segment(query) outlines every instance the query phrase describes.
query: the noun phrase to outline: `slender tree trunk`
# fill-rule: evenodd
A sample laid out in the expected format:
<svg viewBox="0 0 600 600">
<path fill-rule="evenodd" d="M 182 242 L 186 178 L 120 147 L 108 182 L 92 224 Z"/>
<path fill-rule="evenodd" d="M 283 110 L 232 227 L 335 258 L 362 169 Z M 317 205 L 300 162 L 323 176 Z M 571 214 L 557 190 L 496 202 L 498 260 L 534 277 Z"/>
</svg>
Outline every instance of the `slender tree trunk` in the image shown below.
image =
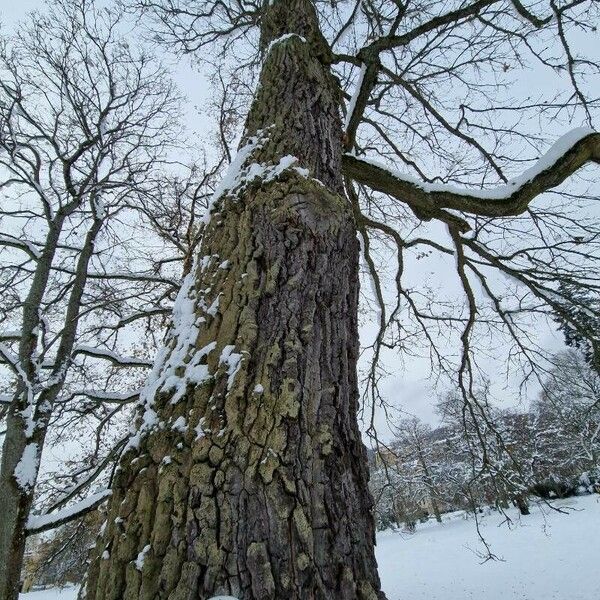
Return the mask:
<svg viewBox="0 0 600 600">
<path fill-rule="evenodd" d="M 530 514 L 530 511 L 528 503 L 524 495 L 518 493 L 514 499 L 515 504 L 519 510 L 521 515 L 526 516 Z"/>
<path fill-rule="evenodd" d="M 71 354 L 76 337 L 82 298 L 86 284 L 88 265 L 93 253 L 94 241 L 102 225 L 102 218 L 96 218 L 86 236 L 78 261 L 65 316 L 65 323 L 50 379 L 52 383 L 42 388 L 38 382 L 35 362 L 37 338 L 36 330 L 39 322 L 39 306 L 44 293 L 65 213 L 56 221 L 46 240 L 46 248 L 27 299 L 23 320 L 23 333 L 20 346 L 19 362 L 28 384 L 24 380 L 19 383 L 16 393 L 16 400 L 10 407 L 6 422 L 7 430 L 4 441 L 0 471 L 0 506 L 3 512 L 0 516 L 0 600 L 17 600 L 27 534 L 26 527 L 33 501 L 40 461 L 49 421 L 54 404 L 64 382 L 67 362 Z"/>
<path fill-rule="evenodd" d="M 424 457 L 420 449 L 419 449 L 418 453 L 419 461 L 423 470 L 425 481 L 427 487 L 430 504 L 437 522 L 440 523 L 442 522 L 441 513 L 435 495 L 435 486 L 433 480 L 431 476 Z"/>
<path fill-rule="evenodd" d="M 24 377 L 17 386 L 15 400 L 9 409 L 6 420 L 6 432 L 3 444 L 0 474 L 0 600 L 13 600 L 18 598 L 21 571 L 26 538 L 26 524 L 33 501 L 34 490 L 45 433 L 44 428 L 37 427 L 38 420 L 42 415 L 48 417 L 48 409 L 52 402 L 42 403 L 44 415 L 35 414 L 38 404 L 35 392 L 36 368 L 32 359 L 36 354 L 37 333 L 40 317 L 39 308 L 49 277 L 51 266 L 63 223 L 68 213 L 59 211 L 47 234 L 45 248 L 37 265 L 30 289 L 23 307 L 23 318 L 18 358 L 19 367 Z"/>
<path fill-rule="evenodd" d="M 241 156 L 250 151 L 242 173 L 262 172 L 262 177 L 220 197 L 206 228 L 197 262 L 178 299 L 170 344 L 145 405 L 144 431 L 135 447 L 124 454 L 114 485 L 106 526 L 95 552 L 85 591 L 88 600 L 205 599 L 217 594 L 231 594 L 243 600 L 292 599 L 346 600 L 383 598 L 374 559 L 374 526 L 366 457 L 356 419 L 358 393 L 356 372 L 357 350 L 358 245 L 351 210 L 343 194 L 340 167 L 342 139 L 339 90 L 328 66 L 329 49 L 320 34 L 312 5 L 308 0 L 272 2 L 262 23 L 262 44 L 266 51 L 259 87 L 246 124 Z M 183 359 L 188 367 L 176 367 Z"/>
<path fill-rule="evenodd" d="M 442 521 L 441 513 L 436 499 L 432 492 L 430 490 L 429 497 L 431 506 L 434 513 L 435 518 L 438 523 L 441 523 Z"/>
<path fill-rule="evenodd" d="M 39 446 L 31 439 L 26 438 L 20 415 L 16 415 L 12 409 L 7 416 L 7 428 L 2 450 L 2 462 L 0 470 L 0 594 L 0 600 L 16 600 L 19 594 L 20 578 L 26 539 L 26 524 L 33 499 L 33 480 L 31 468 L 35 469 L 35 476 L 37 474 Z"/>
</svg>

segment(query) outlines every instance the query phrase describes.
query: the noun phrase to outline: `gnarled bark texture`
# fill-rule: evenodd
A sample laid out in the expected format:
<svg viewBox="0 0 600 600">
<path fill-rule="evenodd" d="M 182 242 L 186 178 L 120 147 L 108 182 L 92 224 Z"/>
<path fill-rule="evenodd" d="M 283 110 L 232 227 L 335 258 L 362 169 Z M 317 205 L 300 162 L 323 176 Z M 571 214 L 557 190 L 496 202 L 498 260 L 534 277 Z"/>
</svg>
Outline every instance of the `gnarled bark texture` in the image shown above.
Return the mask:
<svg viewBox="0 0 600 600">
<path fill-rule="evenodd" d="M 343 194 L 340 169 L 342 137 L 338 89 L 326 63 L 329 51 L 320 34 L 310 1 L 273 2 L 261 26 L 265 59 L 259 88 L 248 118 L 242 148 L 252 149 L 241 170 L 249 176 L 219 199 L 206 228 L 192 286 L 181 293 L 193 304 L 195 318 L 184 366 L 175 368 L 146 406 L 146 428 L 137 446 L 124 455 L 115 482 L 106 525 L 87 579 L 87 600 L 162 600 L 205 599 L 217 594 L 230 594 L 243 600 L 292 599 L 382 599 L 373 551 L 374 535 L 365 451 L 356 419 L 358 393 L 356 375 L 357 348 L 358 245 L 351 210 Z M 172 358 L 182 349 L 182 330 L 175 327 L 169 346 Z M 251 173 L 262 169 L 262 177 L 252 179 Z"/>
</svg>

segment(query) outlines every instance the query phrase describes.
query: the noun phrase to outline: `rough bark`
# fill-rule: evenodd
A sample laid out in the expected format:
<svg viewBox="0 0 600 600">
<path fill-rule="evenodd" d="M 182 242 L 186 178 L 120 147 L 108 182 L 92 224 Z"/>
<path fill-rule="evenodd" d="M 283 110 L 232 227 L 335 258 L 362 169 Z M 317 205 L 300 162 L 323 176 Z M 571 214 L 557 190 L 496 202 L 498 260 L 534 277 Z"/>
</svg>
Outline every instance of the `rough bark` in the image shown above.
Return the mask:
<svg viewBox="0 0 600 600">
<path fill-rule="evenodd" d="M 358 244 L 351 209 L 342 194 L 340 96 L 327 64 L 328 48 L 319 32 L 312 4 L 307 0 L 275 1 L 261 24 L 265 58 L 260 84 L 247 121 L 243 146 L 256 135 L 262 140 L 245 164 L 277 165 L 282 157 L 293 155 L 310 176 L 290 166 L 271 178 L 257 180 L 220 199 L 205 230 L 190 297 L 194 303 L 198 329 L 186 360 L 208 372 L 202 383 L 188 383 L 184 394 L 173 403 L 173 392 L 165 388 L 151 399 L 159 420 L 123 458 L 113 488 L 106 527 L 96 549 L 85 592 L 87 600 L 162 600 L 205 599 L 217 594 L 231 594 L 243 600 L 292 599 L 382 599 L 374 554 L 374 528 L 366 456 L 356 418 L 358 395 L 356 370 L 357 352 Z M 271 44 L 287 32 L 299 34 Z M 176 386 L 183 367 L 168 383 Z M 171 338 L 171 350 L 178 348 L 178 339 Z"/>
</svg>

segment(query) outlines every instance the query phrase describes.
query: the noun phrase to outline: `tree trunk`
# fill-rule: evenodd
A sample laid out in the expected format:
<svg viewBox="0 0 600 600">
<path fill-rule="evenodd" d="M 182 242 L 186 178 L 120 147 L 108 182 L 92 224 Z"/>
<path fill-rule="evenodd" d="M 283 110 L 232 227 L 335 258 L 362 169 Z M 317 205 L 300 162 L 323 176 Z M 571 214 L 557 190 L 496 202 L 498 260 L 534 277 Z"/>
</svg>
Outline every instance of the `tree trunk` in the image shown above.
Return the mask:
<svg viewBox="0 0 600 600">
<path fill-rule="evenodd" d="M 358 395 L 356 368 L 357 355 L 358 241 L 350 207 L 343 194 L 340 166 L 342 139 L 339 90 L 328 66 L 329 49 L 320 34 L 312 4 L 307 0 L 272 2 L 261 24 L 265 57 L 259 87 L 247 121 L 239 157 L 245 158 L 240 171 L 230 173 L 204 232 L 200 255 L 177 300 L 169 345 L 146 396 L 142 429 L 133 448 L 125 453 L 114 483 L 106 527 L 97 545 L 85 592 L 88 600 L 205 599 L 217 594 L 230 594 L 244 600 L 290 599 L 373 600 L 382 599 L 374 554 L 374 527 L 366 455 L 356 418 Z"/>
<path fill-rule="evenodd" d="M 525 496 L 521 494 L 517 494 L 514 499 L 515 504 L 519 510 L 521 515 L 526 516 L 530 514 L 529 506 Z"/>
<path fill-rule="evenodd" d="M 431 506 L 434 513 L 435 518 L 438 523 L 442 523 L 442 519 L 440 510 L 436 499 L 434 495 L 430 492 L 429 497 Z"/>
<path fill-rule="evenodd" d="M 20 578 L 26 539 L 26 524 L 33 500 L 34 483 L 39 465 L 39 441 L 26 438 L 21 417 L 12 407 L 7 416 L 5 437 L 2 450 L 2 462 L 0 470 L 0 505 L 1 509 L 0 522 L 0 600 L 17 600 L 20 586 Z"/>
<path fill-rule="evenodd" d="M 435 486 L 433 480 L 431 476 L 424 457 L 420 449 L 419 448 L 418 453 L 419 461 L 423 470 L 426 487 L 427 487 L 430 504 L 437 522 L 441 524 L 442 520 L 441 514 L 435 495 Z"/>
</svg>

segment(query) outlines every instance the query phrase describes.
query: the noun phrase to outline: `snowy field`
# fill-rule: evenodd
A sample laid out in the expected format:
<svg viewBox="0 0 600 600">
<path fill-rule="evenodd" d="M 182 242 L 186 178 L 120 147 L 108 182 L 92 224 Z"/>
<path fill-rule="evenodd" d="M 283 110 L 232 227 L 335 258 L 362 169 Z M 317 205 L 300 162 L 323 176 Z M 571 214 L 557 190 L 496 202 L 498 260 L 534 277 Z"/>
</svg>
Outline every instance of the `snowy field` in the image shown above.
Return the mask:
<svg viewBox="0 0 600 600">
<path fill-rule="evenodd" d="M 532 515 L 519 519 L 515 510 L 509 513 L 514 522 L 510 528 L 501 524 L 501 517 L 494 513 L 482 519 L 481 530 L 491 549 L 501 560 L 482 562 L 477 553 L 483 550 L 472 520 L 453 513 L 443 524 L 429 523 L 421 525 L 413 535 L 390 532 L 379 533 L 377 552 L 383 586 L 389 600 L 568 600 L 594 600 L 600 596 L 600 496 L 594 495 L 558 502 L 556 506 L 570 509 L 567 515 L 532 506 Z M 75 600 L 76 594 L 74 587 L 63 590 L 43 591 L 20 595 L 22 600 Z"/>
<path fill-rule="evenodd" d="M 557 507 L 573 509 L 567 515 L 532 506 L 532 514 L 519 520 L 517 511 L 508 512 L 515 524 L 509 529 L 506 525 L 500 526 L 502 519 L 497 513 L 484 518 L 481 523 L 482 534 L 491 547 L 492 552 L 503 559 L 483 563 L 477 552 L 484 549 L 478 539 L 473 521 L 456 518 L 440 525 L 426 525 L 412 535 L 386 532 L 378 536 L 377 556 L 384 590 L 390 600 L 596 600 L 600 595 L 600 496 L 593 495 L 556 502 Z"/>
<path fill-rule="evenodd" d="M 39 591 L 21 594 L 19 595 L 20 600 L 76 600 L 77 594 L 77 588 L 67 587 L 68 588 Z"/>
</svg>

